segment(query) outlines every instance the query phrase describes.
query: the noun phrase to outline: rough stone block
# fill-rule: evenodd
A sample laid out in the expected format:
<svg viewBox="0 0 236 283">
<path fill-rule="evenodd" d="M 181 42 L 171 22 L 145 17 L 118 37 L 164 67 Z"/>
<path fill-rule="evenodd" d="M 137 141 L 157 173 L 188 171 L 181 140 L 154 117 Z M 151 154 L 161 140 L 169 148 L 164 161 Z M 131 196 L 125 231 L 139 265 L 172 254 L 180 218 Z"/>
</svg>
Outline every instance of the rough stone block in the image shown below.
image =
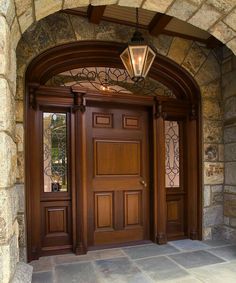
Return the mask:
<svg viewBox="0 0 236 283">
<path fill-rule="evenodd" d="M 229 143 L 236 142 L 236 126 L 232 125 L 234 126 L 229 126 L 224 128 L 224 141 L 225 143 Z"/>
<path fill-rule="evenodd" d="M 234 9 L 230 14 L 225 17 L 227 18 L 224 18 L 224 22 L 229 26 L 233 28 L 234 30 L 236 29 L 235 25 L 236 19 L 236 9 Z M 236 6 L 236 3 L 234 3 L 235 4 Z"/>
<path fill-rule="evenodd" d="M 0 14 L 4 15 L 6 18 L 9 26 L 11 26 L 14 18 L 15 16 L 15 5 L 14 0 L 0 0 Z"/>
<path fill-rule="evenodd" d="M 202 109 L 203 117 L 207 119 L 220 120 L 222 119 L 222 112 L 221 105 L 219 100 L 205 99 L 203 99 L 202 102 Z"/>
<path fill-rule="evenodd" d="M 193 75 L 195 75 L 202 65 L 205 60 L 206 60 L 206 56 L 205 54 L 199 46 L 195 43 L 194 43 L 190 49 L 182 65 L 185 68 Z"/>
<path fill-rule="evenodd" d="M 221 162 L 216 163 L 210 162 L 205 162 L 204 165 L 204 184 L 222 184 L 224 180 L 224 163 L 219 163 Z"/>
<path fill-rule="evenodd" d="M 104 5 L 108 5 L 117 4 L 118 0 L 91 0 L 91 5 L 97 6 Z"/>
<path fill-rule="evenodd" d="M 204 4 L 197 12 L 197 13 L 193 15 L 193 16 L 188 22 L 195 26 L 196 26 L 204 30 L 208 30 L 221 16 L 221 13 L 215 9 L 210 5 Z"/>
<path fill-rule="evenodd" d="M 197 5 L 185 0 L 176 0 L 167 13 L 170 15 L 185 21 L 190 18 L 193 14 L 198 8 L 198 6 Z"/>
<path fill-rule="evenodd" d="M 207 119 L 203 120 L 203 138 L 205 143 L 222 143 L 223 141 L 223 128 L 222 123 L 221 121 L 205 120 Z"/>
<path fill-rule="evenodd" d="M 203 222 L 204 227 L 212 226 L 216 225 L 223 224 L 223 209 L 222 205 L 217 205 L 219 206 L 213 206 L 208 208 L 204 208 L 203 213 Z"/>
<path fill-rule="evenodd" d="M 33 267 L 30 265 L 22 262 L 18 262 L 16 266 L 16 270 L 15 272 L 12 280 L 11 283 L 31 283 L 32 279 Z"/>
<path fill-rule="evenodd" d="M 223 144 L 219 144 L 218 147 L 218 161 L 222 161 L 220 162 L 224 161 L 224 145 Z"/>
<path fill-rule="evenodd" d="M 22 152 L 18 152 L 17 155 L 17 173 L 16 178 L 18 183 L 24 183 L 24 153 Z"/>
<path fill-rule="evenodd" d="M 225 116 L 225 120 L 229 119 L 236 118 L 236 96 L 232 96 L 225 100 L 224 111 L 225 115 L 223 116 Z"/>
<path fill-rule="evenodd" d="M 204 228 L 203 229 L 203 240 L 211 240 L 212 238 L 212 228 L 210 227 L 206 227 Z"/>
<path fill-rule="evenodd" d="M 23 14 L 18 17 L 21 30 L 21 31 L 23 34 L 32 23 L 33 25 L 34 19 L 33 14 L 33 10 L 34 9 L 30 8 L 26 10 Z"/>
<path fill-rule="evenodd" d="M 16 126 L 16 138 L 17 148 L 18 152 L 23 152 L 24 150 L 24 128 L 23 123 L 17 123 Z"/>
<path fill-rule="evenodd" d="M 233 61 L 231 57 L 222 61 L 222 74 L 225 74 L 231 72 L 233 67 Z"/>
<path fill-rule="evenodd" d="M 211 205 L 211 191 L 210 186 L 204 186 L 204 207 L 207 207 Z"/>
<path fill-rule="evenodd" d="M 225 74 L 222 77 L 222 89 L 223 99 L 226 99 L 232 96 L 236 95 L 236 79 L 235 81 L 236 73 L 236 69 L 235 71 Z"/>
<path fill-rule="evenodd" d="M 236 229 L 225 226 L 220 226 L 216 227 L 213 227 L 212 232 L 212 236 L 213 240 L 228 240 L 234 242 L 236 241 Z"/>
<path fill-rule="evenodd" d="M 48 29 L 48 25 L 45 24 L 45 21 L 39 21 L 33 25 L 29 28 L 27 30 L 24 34 L 24 36 L 19 43 L 18 48 L 17 46 L 17 51 L 18 67 L 21 62 L 21 58 L 22 60 L 24 65 L 28 64 L 32 58 L 36 57 L 36 56 L 44 50 L 55 46 L 56 44 L 52 37 L 52 35 L 49 31 Z M 24 74 L 17 74 L 21 77 L 24 77 Z M 26 69 L 26 65 L 24 68 Z"/>
<path fill-rule="evenodd" d="M 236 218 L 230 218 L 230 226 L 236 228 Z"/>
<path fill-rule="evenodd" d="M 228 185 L 224 186 L 224 192 L 231 194 L 236 194 L 236 186 L 226 186 Z"/>
<path fill-rule="evenodd" d="M 37 21 L 49 15 L 54 13 L 62 8 L 62 0 L 34 0 L 35 6 L 35 11 L 36 19 Z"/>
<path fill-rule="evenodd" d="M 221 84 L 219 80 L 217 80 L 205 85 L 201 86 L 201 93 L 203 98 L 206 99 L 204 98 L 220 99 L 221 95 Z"/>
<path fill-rule="evenodd" d="M 172 42 L 169 50 L 168 57 L 170 58 L 179 64 L 181 64 L 186 56 L 192 44 L 192 42 L 193 41 L 184 39 L 176 37 L 175 37 Z"/>
<path fill-rule="evenodd" d="M 15 101 L 10 91 L 8 83 L 5 79 L 0 78 L 0 102 L 1 100 L 0 107 L 0 130 L 8 132 L 13 136 L 14 136 L 15 128 Z"/>
<path fill-rule="evenodd" d="M 66 9 L 80 7 L 88 6 L 90 4 L 90 0 L 65 0 L 64 3 L 63 9 Z"/>
<path fill-rule="evenodd" d="M 207 161 L 218 161 L 218 145 L 216 144 L 204 144 L 204 160 Z"/>
<path fill-rule="evenodd" d="M 26 12 L 27 10 L 31 8 L 32 10 L 32 1 L 30 0 L 23 0 L 25 1 L 19 0 L 15 0 L 16 10 L 17 16 L 19 16 Z"/>
<path fill-rule="evenodd" d="M 207 0 L 208 3 L 211 4 L 220 11 L 224 12 L 225 13 L 230 11 L 234 6 L 235 4 L 236 6 L 236 1 L 234 0 Z"/>
<path fill-rule="evenodd" d="M 25 189 L 24 184 L 16 184 L 16 192 L 18 196 L 18 212 L 19 212 L 23 213 L 25 210 Z"/>
<path fill-rule="evenodd" d="M 9 53 L 10 47 L 9 43 L 10 35 L 8 25 L 5 18 L 2 16 L 0 16 L 0 74 L 6 75 L 5 74 L 7 73 L 9 61 Z"/>
<path fill-rule="evenodd" d="M 229 41 L 236 36 L 236 32 L 225 24 L 224 22 L 220 21 L 209 30 L 210 33 L 217 38 L 222 42 L 225 43 Z"/>
<path fill-rule="evenodd" d="M 23 123 L 24 119 L 24 108 L 23 101 L 21 100 L 16 100 L 16 116 L 15 118 L 16 122 L 21 123 Z"/>
<path fill-rule="evenodd" d="M 231 144 L 226 144 L 225 147 L 225 161 L 236 161 L 236 143 L 229 143 Z"/>
<path fill-rule="evenodd" d="M 10 278 L 12 277 L 15 271 L 16 265 L 19 259 L 18 250 L 18 240 L 16 235 L 15 235 L 8 241 L 10 242 L 6 245 L 4 245 L 0 246 L 0 265 L 1 269 L 0 276 L 0 282 L 3 283 L 9 283 Z"/>
<path fill-rule="evenodd" d="M 74 32 L 71 24 L 69 14 L 58 13 L 53 15 L 52 15 L 44 20 L 44 23 L 46 27 L 47 33 L 48 33 L 52 36 L 50 36 L 55 43 L 56 41 L 56 44 L 61 44 L 76 41 L 75 33 Z M 81 28 L 80 25 L 79 28 Z"/>
<path fill-rule="evenodd" d="M 17 18 L 16 16 L 11 27 L 10 34 L 10 40 L 12 48 L 15 50 L 18 43 L 21 37 L 21 33 L 19 25 Z"/>
<path fill-rule="evenodd" d="M 224 196 L 224 215 L 230 217 L 236 217 L 236 195 L 232 194 L 225 193 Z"/>
<path fill-rule="evenodd" d="M 223 192 L 212 192 L 212 205 L 218 205 L 223 204 Z"/>
<path fill-rule="evenodd" d="M 235 185 L 236 183 L 236 162 L 226 162 L 225 165 L 225 184 L 228 185 Z"/>
<path fill-rule="evenodd" d="M 221 74 L 220 66 L 215 56 L 211 53 L 203 65 L 199 70 L 195 78 L 199 84 L 200 86 L 206 84 L 207 84 L 219 78 L 220 78 Z"/>
<path fill-rule="evenodd" d="M 174 0 L 159 0 L 158 2 L 155 0 L 146 0 L 143 5 L 142 8 L 149 10 L 155 11 L 163 13 L 165 13 L 167 9 L 171 4 L 172 2 L 173 4 Z"/>
<path fill-rule="evenodd" d="M 163 55 L 167 55 L 169 51 L 173 38 L 170 36 L 165 35 L 161 35 L 157 37 L 154 37 L 153 39 L 153 43 L 157 50 L 157 52 Z"/>
<path fill-rule="evenodd" d="M 91 40 L 95 38 L 95 25 L 90 23 L 88 23 L 87 19 L 84 18 L 71 15 L 70 17 L 73 28 L 76 36 L 77 40 Z"/>
<path fill-rule="evenodd" d="M 226 225 L 230 225 L 230 218 L 225 216 L 224 217 L 224 224 Z"/>
<path fill-rule="evenodd" d="M 25 222 L 25 218 L 24 214 L 20 214 L 22 213 L 18 214 L 17 219 L 19 226 L 19 246 L 21 247 L 25 247 L 26 245 L 26 240 L 25 227 L 26 223 Z"/>
<path fill-rule="evenodd" d="M 235 55 L 236 55 L 236 38 L 234 38 L 231 40 L 226 44 L 228 48 L 230 48 Z"/>
<path fill-rule="evenodd" d="M 140 7 L 143 1 L 144 0 L 119 0 L 118 3 L 118 5 L 123 6 L 136 7 Z"/>
<path fill-rule="evenodd" d="M 0 187 L 10 187 L 14 185 L 15 184 L 16 176 L 17 155 L 16 152 L 16 145 L 12 139 L 5 133 L 1 132 L 0 135 Z"/>
</svg>

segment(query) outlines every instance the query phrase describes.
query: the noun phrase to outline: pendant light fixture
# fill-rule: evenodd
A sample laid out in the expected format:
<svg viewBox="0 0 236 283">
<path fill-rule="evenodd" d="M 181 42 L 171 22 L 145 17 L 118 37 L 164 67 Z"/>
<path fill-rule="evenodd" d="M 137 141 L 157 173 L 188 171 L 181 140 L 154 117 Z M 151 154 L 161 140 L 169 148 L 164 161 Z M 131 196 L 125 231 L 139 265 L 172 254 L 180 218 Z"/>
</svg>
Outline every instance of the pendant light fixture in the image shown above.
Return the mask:
<svg viewBox="0 0 236 283">
<path fill-rule="evenodd" d="M 136 8 L 136 29 L 131 40 L 125 50 L 121 53 L 120 57 L 129 75 L 134 82 L 138 82 L 144 80 L 147 75 L 156 56 L 156 53 L 153 48 L 145 42 L 141 32 L 138 30 L 139 22 L 138 8 Z"/>
</svg>

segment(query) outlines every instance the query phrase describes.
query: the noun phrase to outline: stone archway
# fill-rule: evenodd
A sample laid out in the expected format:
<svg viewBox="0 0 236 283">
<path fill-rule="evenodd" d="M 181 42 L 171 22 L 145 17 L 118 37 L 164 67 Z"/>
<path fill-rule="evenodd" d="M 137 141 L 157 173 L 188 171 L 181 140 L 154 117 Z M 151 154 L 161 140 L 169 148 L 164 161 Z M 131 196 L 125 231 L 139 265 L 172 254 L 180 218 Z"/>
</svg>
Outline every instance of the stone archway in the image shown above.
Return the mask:
<svg viewBox="0 0 236 283">
<path fill-rule="evenodd" d="M 41 51 L 33 49 L 29 42 L 25 42 L 25 33 L 18 49 L 18 60 L 17 77 L 18 85 L 16 94 L 16 56 L 15 49 L 22 35 L 35 21 L 61 9 L 91 4 L 112 4 L 117 3 L 121 5 L 133 5 L 133 1 L 38 1 L 34 1 L 33 7 L 31 1 L 6 1 L 1 1 L 0 32 L 1 51 L 0 56 L 0 83 L 2 102 L 0 107 L 1 121 L 0 141 L 1 145 L 0 153 L 1 181 L 1 201 L 3 200 L 4 213 L 2 217 L 5 228 L 1 230 L 1 256 L 4 256 L 4 268 L 3 282 L 8 281 L 12 274 L 18 258 L 18 243 L 17 239 L 20 231 L 21 255 L 23 259 L 25 250 L 24 225 L 24 156 L 23 104 L 24 82 L 24 73 L 30 60 Z M 206 172 L 211 165 L 223 167 L 222 151 L 223 147 L 222 113 L 220 109 L 221 99 L 220 66 L 215 53 L 194 42 L 171 37 L 161 36 L 155 40 L 159 52 L 180 64 L 194 76 L 201 88 L 203 100 L 203 115 L 204 141 L 206 149 L 205 164 Z M 205 3 L 206 1 L 189 1 L 164 1 L 158 2 L 158 8 L 156 1 L 146 0 L 143 4 L 143 8 L 166 13 L 187 21 L 208 31 L 224 42 L 234 53 L 236 47 L 234 19 L 235 15 L 234 1 L 208 1 L 210 5 Z M 204 192 L 205 196 L 204 213 L 208 215 L 204 230 L 205 237 L 211 237 L 212 228 L 216 227 L 223 222 L 222 203 L 219 199 L 213 204 L 210 196 L 214 194 L 222 195 L 222 186 L 223 180 L 222 175 L 217 186 L 206 177 Z M 45 49 L 62 43 L 81 40 L 80 31 L 76 30 L 76 23 L 85 23 L 80 19 L 73 22 L 65 18 L 62 22 L 70 21 L 69 26 L 73 31 L 67 39 L 60 34 L 52 40 L 46 38 L 47 43 L 41 48 Z M 108 34 L 101 32 L 102 26 L 97 29 L 91 25 L 85 27 L 90 28 L 94 37 L 101 36 L 101 39 L 106 39 Z M 120 40 L 125 42 L 128 36 L 124 30 L 125 36 L 121 35 Z M 216 224 L 214 220 L 215 210 L 219 216 Z M 33 37 L 33 31 L 30 36 L 36 41 L 41 39 Z M 135 1 L 138 7 L 142 1 Z M 122 29 L 121 25 L 109 25 L 114 27 L 116 26 Z M 210 20 L 210 24 L 206 24 L 205 19 Z M 41 28 L 41 35 L 46 31 Z M 181 13 L 185 10 L 188 16 Z M 18 150 L 18 161 L 15 155 Z M 84 36 L 90 36 L 85 31 Z M 49 34 L 56 32 L 52 29 Z M 13 258 L 13 250 L 16 254 Z M 25 52 L 20 51 L 25 48 Z"/>
</svg>

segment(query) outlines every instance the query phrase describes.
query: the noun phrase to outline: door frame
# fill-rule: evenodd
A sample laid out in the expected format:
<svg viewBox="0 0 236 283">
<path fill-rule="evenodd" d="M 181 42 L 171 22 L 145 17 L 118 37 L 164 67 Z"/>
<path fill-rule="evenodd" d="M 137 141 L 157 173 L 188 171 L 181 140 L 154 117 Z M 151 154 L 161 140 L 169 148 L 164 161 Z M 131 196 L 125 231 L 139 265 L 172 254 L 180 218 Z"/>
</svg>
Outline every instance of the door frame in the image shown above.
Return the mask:
<svg viewBox="0 0 236 283">
<path fill-rule="evenodd" d="M 37 57 L 29 66 L 26 76 L 25 133 L 26 177 L 26 202 L 27 236 L 27 252 L 29 261 L 39 257 L 40 241 L 40 229 L 33 229 L 35 218 L 40 218 L 39 209 L 35 204 L 40 196 L 32 187 L 37 186 L 32 176 L 37 173 L 33 162 L 38 153 L 33 151 L 34 145 L 37 141 L 37 137 L 32 138 L 31 131 L 32 127 L 39 127 L 39 121 L 35 112 L 42 105 L 62 107 L 71 112 L 71 155 L 78 156 L 80 151 L 82 163 L 71 161 L 71 172 L 78 172 L 77 177 L 73 173 L 71 177 L 72 224 L 73 251 L 77 254 L 84 254 L 87 250 L 87 223 L 86 168 L 86 140 L 84 111 L 88 101 L 107 101 L 107 102 L 143 105 L 149 108 L 153 118 L 152 148 L 154 157 L 152 161 L 153 169 L 152 173 L 153 193 L 153 216 L 151 234 L 151 240 L 159 244 L 167 243 L 166 226 L 166 216 L 165 169 L 165 157 L 164 126 L 165 120 L 171 117 L 185 119 L 187 131 L 190 139 L 196 141 L 187 145 L 186 151 L 187 175 L 188 190 L 187 195 L 188 228 L 187 236 L 192 239 L 201 239 L 201 210 L 201 129 L 199 89 L 192 77 L 184 70 L 176 64 L 162 56 L 158 54 L 150 75 L 175 91 L 176 99 L 160 96 L 156 97 L 125 94 L 105 94 L 101 92 L 83 90 L 77 87 L 49 87 L 44 85 L 50 76 L 70 68 L 88 64 L 89 58 L 96 54 L 99 59 L 95 61 L 100 66 L 105 63 L 110 67 L 120 67 L 117 55 L 122 44 L 94 42 L 84 42 L 57 47 L 45 52 Z M 70 54 L 78 54 L 79 50 L 83 53 L 86 48 L 86 54 L 78 61 L 78 57 L 72 58 Z M 38 176 L 38 187 L 41 182 Z M 34 207 L 35 212 L 30 208 Z"/>
</svg>

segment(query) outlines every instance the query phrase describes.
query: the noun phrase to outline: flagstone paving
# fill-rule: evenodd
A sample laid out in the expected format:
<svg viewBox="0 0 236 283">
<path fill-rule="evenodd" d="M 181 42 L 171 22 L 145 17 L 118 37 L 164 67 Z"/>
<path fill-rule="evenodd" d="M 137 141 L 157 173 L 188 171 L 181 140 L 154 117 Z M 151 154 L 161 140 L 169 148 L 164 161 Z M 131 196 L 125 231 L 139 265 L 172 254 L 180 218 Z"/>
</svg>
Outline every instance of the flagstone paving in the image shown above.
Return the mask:
<svg viewBox="0 0 236 283">
<path fill-rule="evenodd" d="M 90 251 L 85 255 L 79 256 L 72 254 L 44 257 L 30 263 L 34 269 L 32 282 L 35 283 L 133 283 L 151 283 L 155 282 L 176 283 L 236 283 L 236 245 L 225 241 L 202 241 L 182 240 L 180 241 L 173 241 L 161 246 L 151 243 L 149 244 L 113 249 Z"/>
</svg>

